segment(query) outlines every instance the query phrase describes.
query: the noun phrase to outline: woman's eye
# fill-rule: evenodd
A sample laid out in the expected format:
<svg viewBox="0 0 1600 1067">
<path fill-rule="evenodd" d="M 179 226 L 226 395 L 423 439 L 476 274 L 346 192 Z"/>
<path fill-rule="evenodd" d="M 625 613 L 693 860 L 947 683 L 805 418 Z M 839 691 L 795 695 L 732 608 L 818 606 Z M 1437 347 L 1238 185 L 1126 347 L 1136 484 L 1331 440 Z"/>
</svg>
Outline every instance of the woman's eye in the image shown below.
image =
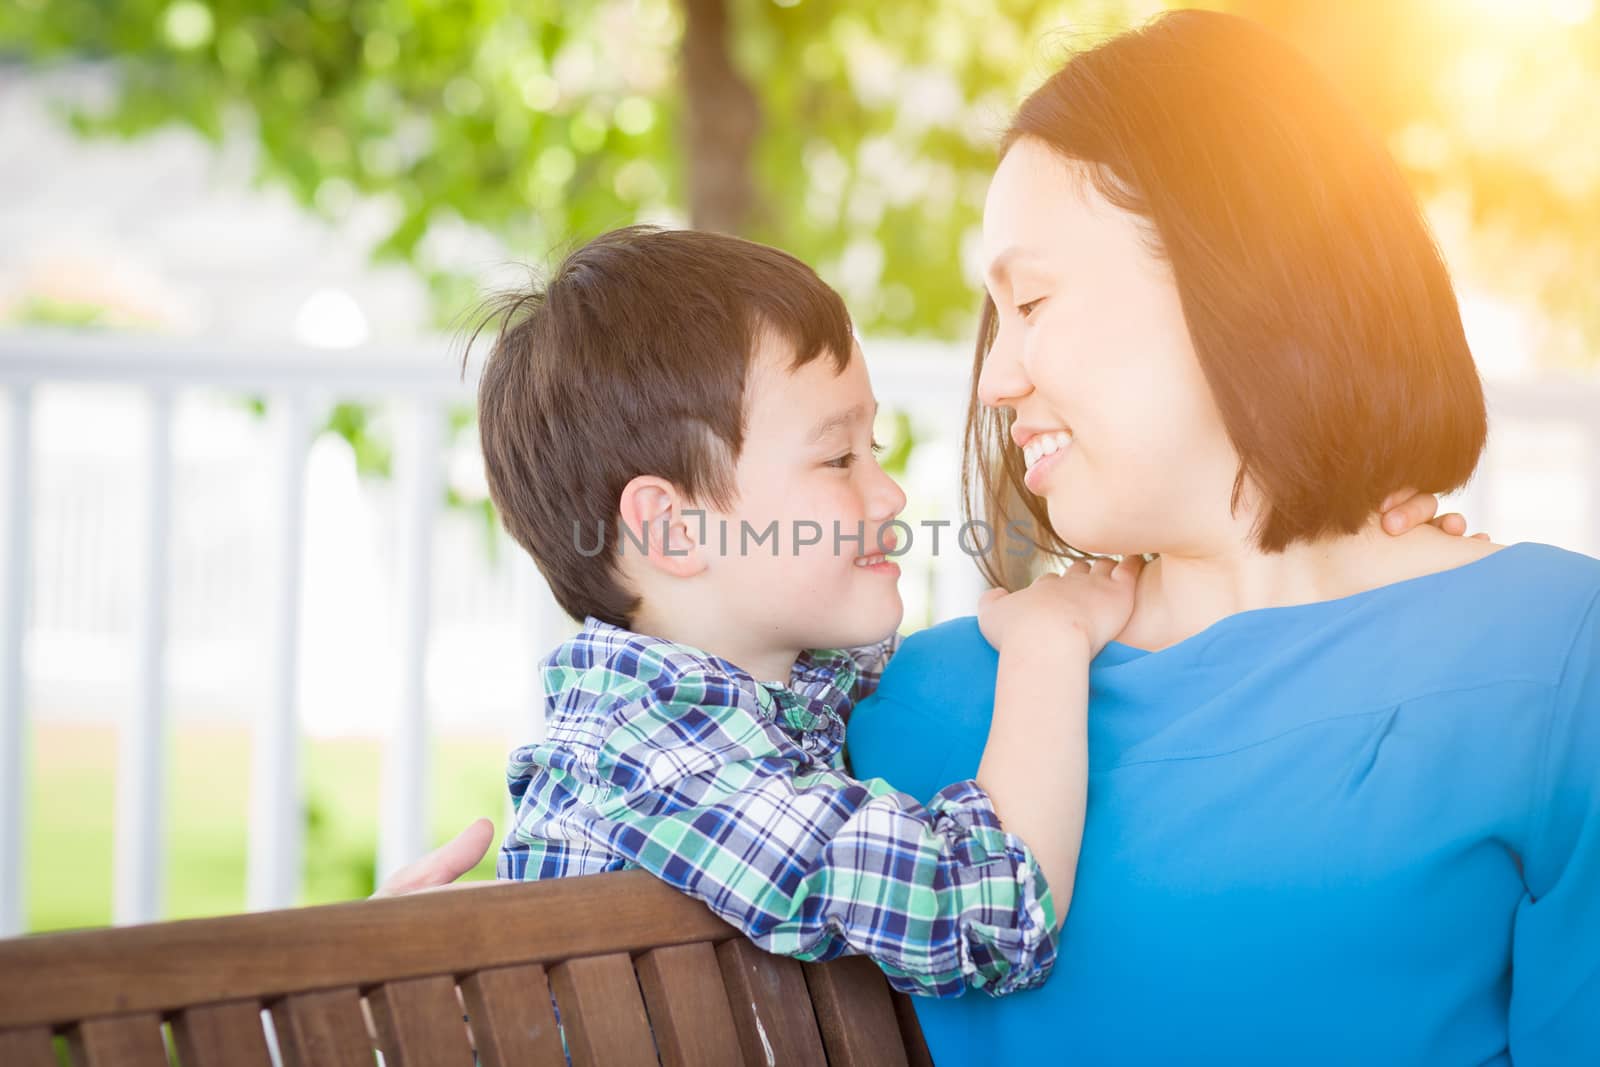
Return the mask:
<svg viewBox="0 0 1600 1067">
<path fill-rule="evenodd" d="M 886 451 L 886 446 L 876 441 L 872 441 L 871 448 L 875 455 L 880 455 Z"/>
<path fill-rule="evenodd" d="M 825 466 L 841 469 L 846 469 L 852 465 L 857 457 L 854 452 L 850 452 L 826 462 Z"/>
<path fill-rule="evenodd" d="M 1017 311 L 1022 318 L 1027 319 L 1035 308 L 1041 303 L 1043 298 L 1039 298 L 1017 306 Z"/>
</svg>

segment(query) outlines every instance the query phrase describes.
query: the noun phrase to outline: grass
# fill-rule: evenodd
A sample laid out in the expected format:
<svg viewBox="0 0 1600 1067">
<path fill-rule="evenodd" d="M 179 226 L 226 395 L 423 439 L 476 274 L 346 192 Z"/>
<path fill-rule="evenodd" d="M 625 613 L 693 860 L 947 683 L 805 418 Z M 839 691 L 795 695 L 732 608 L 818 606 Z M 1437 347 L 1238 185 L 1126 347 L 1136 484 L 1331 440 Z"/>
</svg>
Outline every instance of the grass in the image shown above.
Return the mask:
<svg viewBox="0 0 1600 1067">
<path fill-rule="evenodd" d="M 117 735 L 114 727 L 39 723 L 34 726 L 28 809 L 26 876 L 27 929 L 38 931 L 108 924 L 112 913 Z M 174 731 L 167 754 L 165 919 L 234 913 L 244 910 L 247 827 L 251 766 L 249 732 L 244 728 L 184 724 Z M 372 892 L 382 746 L 371 739 L 307 740 L 301 753 L 307 813 L 301 905 L 361 898 Z M 504 761 L 509 747 L 494 738 L 437 739 L 431 749 L 430 844 L 442 843 L 478 815 L 488 815 L 504 830 Z M 493 878 L 494 849 L 468 878 Z"/>
</svg>

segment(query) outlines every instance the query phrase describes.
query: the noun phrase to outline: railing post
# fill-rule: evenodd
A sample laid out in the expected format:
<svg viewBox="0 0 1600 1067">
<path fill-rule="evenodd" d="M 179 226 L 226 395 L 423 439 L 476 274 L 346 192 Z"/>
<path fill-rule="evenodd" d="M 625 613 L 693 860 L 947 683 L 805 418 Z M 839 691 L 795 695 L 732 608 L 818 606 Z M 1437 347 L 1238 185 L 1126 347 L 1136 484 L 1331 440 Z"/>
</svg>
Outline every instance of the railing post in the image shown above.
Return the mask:
<svg viewBox="0 0 1600 1067">
<path fill-rule="evenodd" d="M 16 936 L 24 931 L 26 894 L 24 865 L 27 762 L 23 754 L 29 743 L 23 651 L 29 616 L 32 515 L 31 505 L 32 385 L 21 381 L 8 388 L 6 487 L 8 528 L 4 572 L 0 579 L 0 598 L 4 599 L 0 627 L 0 937 Z"/>
<path fill-rule="evenodd" d="M 254 726 L 247 877 L 247 905 L 252 911 L 288 907 L 295 903 L 301 878 L 301 858 L 304 829 L 299 753 L 298 700 L 300 619 L 306 450 L 309 428 L 308 401 L 302 392 L 287 392 L 271 397 L 269 411 L 277 517 L 274 533 L 269 653 L 268 704 Z"/>
<path fill-rule="evenodd" d="M 443 416 L 436 399 L 422 394 L 403 406 L 395 470 L 401 508 L 400 521 L 398 642 L 400 683 L 398 704 L 385 752 L 380 818 L 377 875 L 380 882 L 398 868 L 421 854 L 427 834 L 428 784 L 426 689 L 426 663 L 434 520 L 442 493 L 441 458 Z"/>
<path fill-rule="evenodd" d="M 149 392 L 146 470 L 148 493 L 145 521 L 142 610 L 136 637 L 135 703 L 118 743 L 118 759 L 113 921 L 119 925 L 160 919 L 165 856 L 163 811 L 167 738 L 165 658 L 167 640 L 171 510 L 173 393 L 160 385 Z"/>
</svg>

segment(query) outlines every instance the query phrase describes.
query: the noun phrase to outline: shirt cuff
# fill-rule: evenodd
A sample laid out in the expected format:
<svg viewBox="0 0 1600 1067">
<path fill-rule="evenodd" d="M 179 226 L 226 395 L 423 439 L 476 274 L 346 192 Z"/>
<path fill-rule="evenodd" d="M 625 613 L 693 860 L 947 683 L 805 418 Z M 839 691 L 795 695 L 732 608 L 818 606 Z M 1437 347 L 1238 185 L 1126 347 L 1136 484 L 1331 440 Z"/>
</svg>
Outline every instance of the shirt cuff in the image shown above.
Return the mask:
<svg viewBox="0 0 1600 1067">
<path fill-rule="evenodd" d="M 967 779 L 949 785 L 935 794 L 927 807 L 937 818 L 936 829 L 955 842 L 957 856 L 963 864 L 972 867 L 999 862 L 1008 865 L 1014 877 L 1016 942 L 1009 944 L 995 943 L 982 938 L 962 937 L 962 969 L 969 975 L 969 983 L 995 997 L 1039 985 L 1049 976 L 1057 954 L 1057 908 L 1033 850 L 1019 837 L 1004 831 L 990 795 L 976 780 Z"/>
</svg>

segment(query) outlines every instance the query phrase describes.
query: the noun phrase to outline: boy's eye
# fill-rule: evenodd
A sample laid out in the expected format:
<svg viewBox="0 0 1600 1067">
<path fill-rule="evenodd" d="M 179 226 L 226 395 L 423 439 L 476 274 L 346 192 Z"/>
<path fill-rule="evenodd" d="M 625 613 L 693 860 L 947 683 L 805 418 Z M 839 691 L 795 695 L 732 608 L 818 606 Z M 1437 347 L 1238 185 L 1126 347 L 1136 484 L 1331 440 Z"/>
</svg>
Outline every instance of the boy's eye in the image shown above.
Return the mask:
<svg viewBox="0 0 1600 1067">
<path fill-rule="evenodd" d="M 853 465 L 859 457 L 856 453 L 852 451 L 825 462 L 825 466 L 837 469 L 847 469 Z M 885 446 L 874 440 L 871 445 L 872 451 L 876 454 L 880 454 L 885 451 Z"/>
<path fill-rule="evenodd" d="M 1041 303 L 1043 298 L 1039 298 L 1017 306 L 1017 311 L 1022 318 L 1027 319 L 1035 308 Z"/>
</svg>

